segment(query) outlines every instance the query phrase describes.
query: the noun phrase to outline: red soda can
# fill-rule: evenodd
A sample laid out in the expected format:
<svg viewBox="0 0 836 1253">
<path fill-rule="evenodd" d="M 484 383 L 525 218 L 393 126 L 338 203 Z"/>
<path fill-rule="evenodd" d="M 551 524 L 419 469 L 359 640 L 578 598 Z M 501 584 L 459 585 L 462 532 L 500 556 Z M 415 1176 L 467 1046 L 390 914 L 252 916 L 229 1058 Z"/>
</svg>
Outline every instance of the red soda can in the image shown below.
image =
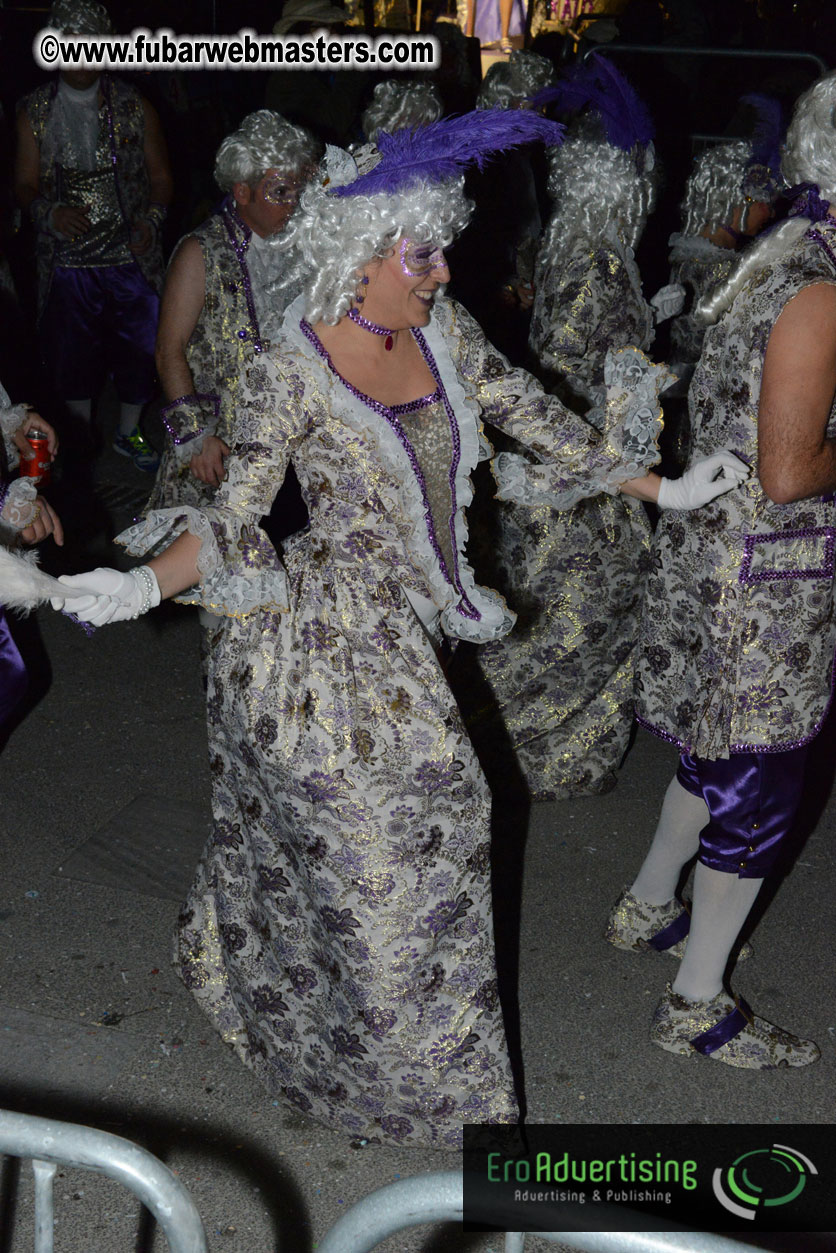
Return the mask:
<svg viewBox="0 0 836 1253">
<path fill-rule="evenodd" d="M 31 459 L 20 458 L 19 474 L 24 477 L 33 477 L 40 476 L 39 486 L 46 486 L 50 480 L 50 465 L 51 461 L 48 444 L 48 437 L 46 432 L 33 427 L 26 434 L 26 439 L 32 447 L 35 455 Z"/>
</svg>

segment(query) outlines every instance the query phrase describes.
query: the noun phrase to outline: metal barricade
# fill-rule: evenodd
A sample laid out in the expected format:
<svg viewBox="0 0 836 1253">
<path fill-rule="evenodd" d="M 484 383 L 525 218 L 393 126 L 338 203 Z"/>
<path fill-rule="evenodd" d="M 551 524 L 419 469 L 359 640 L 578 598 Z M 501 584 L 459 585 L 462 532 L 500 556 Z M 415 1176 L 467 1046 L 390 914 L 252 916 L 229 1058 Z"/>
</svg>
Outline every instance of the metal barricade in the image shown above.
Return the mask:
<svg viewBox="0 0 836 1253">
<path fill-rule="evenodd" d="M 584 61 L 595 53 L 638 54 L 662 57 L 720 59 L 809 63 L 819 72 L 812 76 L 817 77 L 827 72 L 829 66 L 818 54 L 806 51 L 771 49 L 761 49 L 705 47 L 669 44 L 655 45 L 613 42 L 606 44 L 589 46 L 583 54 Z"/>
<path fill-rule="evenodd" d="M 318 1247 L 320 1253 L 371 1253 L 385 1239 L 418 1225 L 441 1222 L 461 1222 L 463 1213 L 463 1175 L 458 1172 L 441 1172 L 413 1177 L 390 1184 L 371 1193 L 351 1207 L 329 1231 Z M 581 1253 L 752 1253 L 751 1247 L 718 1235 L 700 1232 L 568 1232 L 537 1233 L 539 1239 L 564 1245 Z M 509 1231 L 505 1236 L 504 1253 L 525 1253 L 526 1233 Z"/>
<path fill-rule="evenodd" d="M 35 1253 L 53 1253 L 53 1179 L 58 1165 L 80 1167 L 112 1178 L 131 1190 L 153 1215 L 166 1237 L 171 1253 L 208 1253 L 201 1219 L 187 1191 L 168 1168 L 152 1154 L 124 1138 L 89 1127 L 0 1110 L 0 1155 L 31 1159 L 35 1182 Z"/>
</svg>

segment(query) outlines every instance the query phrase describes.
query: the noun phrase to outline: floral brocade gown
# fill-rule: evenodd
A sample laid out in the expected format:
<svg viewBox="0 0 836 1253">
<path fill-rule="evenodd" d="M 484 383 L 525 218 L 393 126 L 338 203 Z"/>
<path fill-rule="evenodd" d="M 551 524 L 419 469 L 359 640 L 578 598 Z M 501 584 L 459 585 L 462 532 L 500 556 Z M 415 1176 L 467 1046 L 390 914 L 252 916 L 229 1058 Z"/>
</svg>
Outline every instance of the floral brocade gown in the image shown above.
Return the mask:
<svg viewBox="0 0 836 1253">
<path fill-rule="evenodd" d="M 509 630 L 514 620 L 499 595 L 475 584 L 464 554 L 471 470 L 488 451 L 479 417 L 509 427 L 550 462 L 525 470 L 538 489 L 577 494 L 605 488 L 651 456 L 659 406 L 633 400 L 623 376 L 613 388 L 609 410 L 614 425 L 606 441 L 493 351 L 464 309 L 440 299 L 427 328 L 413 333 L 438 384 L 432 395 L 390 410 L 345 385 L 294 301 L 276 351 L 251 366 L 243 386 L 228 477 L 209 508 L 157 510 L 121 537 L 133 553 L 155 548 L 186 527 L 201 538 L 199 585 L 183 597 L 221 615 L 209 657 L 208 712 L 214 827 L 178 925 L 175 963 L 215 1028 L 274 1094 L 345 1134 L 390 1143 L 451 1148 L 460 1145 L 462 1122 L 514 1122 L 518 1116 L 497 992 L 490 896 L 489 793 L 438 658 L 431 619 L 426 630 L 411 603 L 434 604 L 447 637 L 483 640 Z M 284 544 L 281 559 L 257 527 L 293 459 L 310 514 L 311 527 Z M 654 366 L 635 358 L 638 395 L 655 394 Z"/>
<path fill-rule="evenodd" d="M 480 648 L 482 667 L 497 703 L 501 719 L 532 798 L 539 801 L 607 791 L 615 784 L 617 768 L 627 750 L 633 715 L 633 668 L 650 543 L 650 527 L 641 503 L 630 498 L 600 494 L 561 511 L 546 506 L 530 509 L 507 503 L 500 511 L 496 561 L 502 586 L 519 619 L 515 633 Z M 646 350 L 653 337 L 653 320 L 631 251 L 615 235 L 597 247 L 579 244 L 559 270 L 540 258 L 529 346 L 538 376 L 597 426 L 602 420 L 595 393 L 604 382 L 606 353 L 632 344 Z"/>
</svg>

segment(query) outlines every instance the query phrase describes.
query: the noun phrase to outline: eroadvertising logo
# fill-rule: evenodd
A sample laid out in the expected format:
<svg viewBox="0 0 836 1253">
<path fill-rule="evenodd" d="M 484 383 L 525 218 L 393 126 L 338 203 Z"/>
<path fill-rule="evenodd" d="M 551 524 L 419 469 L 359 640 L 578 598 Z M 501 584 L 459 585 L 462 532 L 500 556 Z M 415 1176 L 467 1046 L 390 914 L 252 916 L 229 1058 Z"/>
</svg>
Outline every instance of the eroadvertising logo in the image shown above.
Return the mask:
<svg viewBox="0 0 836 1253">
<path fill-rule="evenodd" d="M 804 1190 L 808 1175 L 817 1175 L 818 1171 L 810 1159 L 798 1150 L 782 1144 L 775 1143 L 769 1148 L 750 1150 L 739 1155 L 729 1167 L 715 1169 L 712 1182 L 715 1196 L 728 1211 L 747 1220 L 754 1220 L 760 1208 L 767 1208 L 787 1205 L 796 1200 Z"/>
<path fill-rule="evenodd" d="M 778 1140 L 775 1125 L 723 1125 L 683 1124 L 580 1125 L 466 1126 L 464 1145 L 464 1228 L 468 1231 L 712 1231 L 749 1230 L 825 1232 L 836 1228 L 836 1154 L 831 1127 L 825 1124 L 785 1125 Z"/>
</svg>

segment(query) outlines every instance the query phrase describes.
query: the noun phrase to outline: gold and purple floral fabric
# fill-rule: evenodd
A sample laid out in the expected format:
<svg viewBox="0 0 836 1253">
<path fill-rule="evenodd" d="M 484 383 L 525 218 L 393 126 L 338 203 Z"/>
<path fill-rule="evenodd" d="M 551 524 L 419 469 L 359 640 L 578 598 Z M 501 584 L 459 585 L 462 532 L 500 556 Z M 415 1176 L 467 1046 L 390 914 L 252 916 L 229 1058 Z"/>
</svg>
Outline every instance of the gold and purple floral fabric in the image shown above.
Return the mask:
<svg viewBox="0 0 836 1253">
<path fill-rule="evenodd" d="M 492 350 L 467 313 L 440 299 L 428 327 L 415 335 L 438 385 L 441 401 L 426 407 L 426 420 L 445 424 L 447 444 L 427 439 L 424 449 L 450 448 L 444 480 L 417 456 L 396 413 L 354 392 L 337 375 L 296 303 L 289 309 L 278 349 L 250 365 L 243 387 L 227 476 L 210 507 L 157 510 L 121 538 L 133 552 L 144 552 L 186 527 L 201 538 L 201 583 L 186 597 L 223 616 L 209 645 L 208 717 L 214 829 L 180 919 L 175 958 L 182 976 L 221 1035 L 268 1086 L 298 1109 L 349 1135 L 408 1145 L 455 1147 L 464 1122 L 514 1122 L 517 1110 L 497 992 L 490 896 L 490 794 L 433 645 L 407 599 L 408 590 L 434 602 L 447 635 L 486 640 L 510 629 L 513 619 L 497 594 L 476 585 L 464 555 L 471 470 L 490 450 L 482 436 L 480 414 L 553 458 L 550 487 L 564 490 L 600 456 L 603 477 L 612 473 L 628 434 L 612 433 L 599 455 L 600 436 Z M 258 528 L 292 458 L 312 521 L 276 554 Z M 433 544 L 445 493 L 451 544 Z M 625 429 L 633 419 L 620 394 L 615 407 Z M 433 479 L 433 509 L 421 486 Z"/>
<path fill-rule="evenodd" d="M 496 698 L 502 723 L 533 799 L 544 800 L 605 791 L 614 785 L 618 766 L 627 748 L 633 717 L 633 665 L 641 615 L 643 582 L 649 565 L 650 527 L 640 502 L 603 493 L 583 499 L 569 508 L 503 506 L 498 522 L 497 558 L 502 586 L 520 621 L 513 634 L 481 648 L 482 666 Z M 559 273 L 542 258 L 529 343 L 541 376 L 560 394 L 573 398 L 583 411 L 604 382 L 606 353 L 633 344 L 646 348 L 652 338 L 652 320 L 631 251 L 617 238 L 599 248 L 578 247 Z M 654 441 L 635 469 L 640 474 L 658 461 Z M 591 424 L 601 425 L 600 409 L 593 408 L 584 415 Z"/>
<path fill-rule="evenodd" d="M 656 535 L 637 670 L 638 714 L 650 729 L 698 756 L 715 759 L 746 751 L 786 751 L 804 744 L 818 732 L 829 702 L 836 635 L 833 607 L 834 545 L 836 522 L 832 497 L 776 504 L 764 494 L 756 474 L 759 395 L 764 356 L 771 331 L 787 302 L 810 283 L 836 283 L 836 224 L 820 224 L 811 228 L 780 262 L 754 272 L 728 311 L 708 332 L 689 394 L 694 460 L 726 446 L 750 465 L 754 473 L 746 483 L 693 513 L 664 513 Z M 836 409 L 827 426 L 830 438 L 836 433 Z"/>
</svg>

